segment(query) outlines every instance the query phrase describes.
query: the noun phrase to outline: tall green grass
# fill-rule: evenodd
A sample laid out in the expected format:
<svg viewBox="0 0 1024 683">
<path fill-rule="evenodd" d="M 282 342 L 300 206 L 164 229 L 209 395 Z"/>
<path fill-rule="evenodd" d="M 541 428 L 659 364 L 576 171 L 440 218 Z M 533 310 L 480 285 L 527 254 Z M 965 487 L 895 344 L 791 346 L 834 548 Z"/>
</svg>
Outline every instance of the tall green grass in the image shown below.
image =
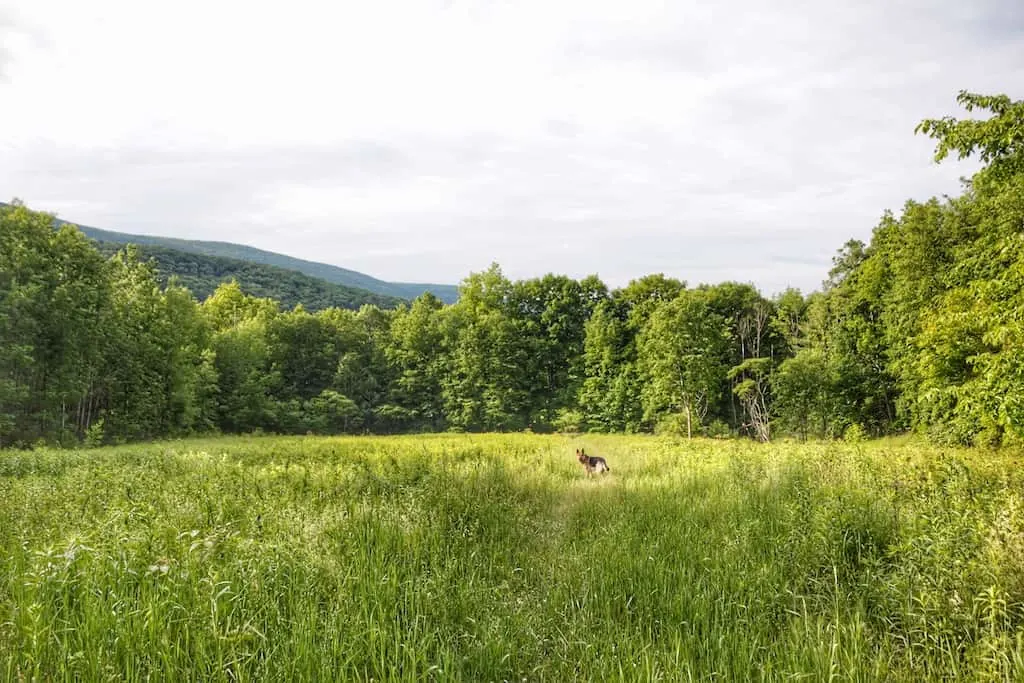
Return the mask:
<svg viewBox="0 0 1024 683">
<path fill-rule="evenodd" d="M 758 446 L 740 441 L 677 441 L 652 438 L 469 435 L 383 438 L 243 438 L 173 442 L 95 450 L 0 453 L 0 678 L 7 680 L 706 680 L 926 680 L 931 679 L 1022 680 L 1024 673 L 1024 473 L 1013 456 L 937 450 L 911 442 Z M 612 474 L 589 480 L 572 456 L 578 444 L 610 460 Z"/>
</svg>

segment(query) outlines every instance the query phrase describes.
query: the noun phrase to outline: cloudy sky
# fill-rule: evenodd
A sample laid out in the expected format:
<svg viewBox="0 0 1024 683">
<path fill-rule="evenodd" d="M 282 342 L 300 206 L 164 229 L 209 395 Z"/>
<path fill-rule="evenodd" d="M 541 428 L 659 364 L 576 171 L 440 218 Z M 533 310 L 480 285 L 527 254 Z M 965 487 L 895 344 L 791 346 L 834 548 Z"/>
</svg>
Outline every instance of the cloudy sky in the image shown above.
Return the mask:
<svg viewBox="0 0 1024 683">
<path fill-rule="evenodd" d="M 698 282 L 751 281 L 769 295 L 790 286 L 818 289 L 836 249 L 852 236 L 866 240 L 884 209 L 898 210 L 906 199 L 958 192 L 960 176 L 973 172 L 972 163 L 932 163 L 933 142 L 912 132 L 921 118 L 954 114 L 959 89 L 1024 97 L 1024 3 L 1017 0 L 734 0 L 730 2 L 558 0 L 246 2 L 224 1 L 0 0 L 0 195 L 87 225 L 128 232 L 231 241 L 351 268 L 388 280 L 451 282 L 496 260 L 512 279 L 557 272 L 577 277 L 596 272 L 612 287 L 654 271 Z"/>
</svg>

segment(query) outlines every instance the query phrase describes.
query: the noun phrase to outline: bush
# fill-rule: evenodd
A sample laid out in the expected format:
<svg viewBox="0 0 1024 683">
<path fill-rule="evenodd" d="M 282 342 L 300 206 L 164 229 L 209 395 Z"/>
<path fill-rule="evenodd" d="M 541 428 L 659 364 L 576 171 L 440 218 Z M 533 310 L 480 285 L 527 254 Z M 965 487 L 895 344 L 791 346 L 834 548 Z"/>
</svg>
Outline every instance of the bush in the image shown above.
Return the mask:
<svg viewBox="0 0 1024 683">
<path fill-rule="evenodd" d="M 101 418 L 91 424 L 86 431 L 84 445 L 88 448 L 95 448 L 103 445 L 104 437 L 104 420 Z"/>
<path fill-rule="evenodd" d="M 855 423 L 848 426 L 843 433 L 843 441 L 853 444 L 863 442 L 866 437 L 865 429 L 859 424 Z"/>
<path fill-rule="evenodd" d="M 557 432 L 568 433 L 579 433 L 585 430 L 586 426 L 586 422 L 585 417 L 582 411 L 577 409 L 564 408 L 559 410 L 555 418 L 552 422 L 552 425 Z"/>
<path fill-rule="evenodd" d="M 715 420 L 703 429 L 703 433 L 707 436 L 714 438 L 726 438 L 732 436 L 732 431 L 728 424 L 720 420 Z"/>
</svg>

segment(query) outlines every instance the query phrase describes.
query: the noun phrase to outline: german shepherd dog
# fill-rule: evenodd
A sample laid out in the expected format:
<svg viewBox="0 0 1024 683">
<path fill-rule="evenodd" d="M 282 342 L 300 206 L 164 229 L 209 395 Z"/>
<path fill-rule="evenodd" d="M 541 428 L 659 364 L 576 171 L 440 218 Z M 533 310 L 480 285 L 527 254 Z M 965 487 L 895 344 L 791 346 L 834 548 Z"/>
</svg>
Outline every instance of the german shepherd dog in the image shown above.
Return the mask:
<svg viewBox="0 0 1024 683">
<path fill-rule="evenodd" d="M 586 455 L 583 449 L 576 449 L 577 460 L 584 466 L 588 476 L 592 476 L 595 472 L 602 473 L 610 472 L 610 468 L 603 457 Z"/>
</svg>

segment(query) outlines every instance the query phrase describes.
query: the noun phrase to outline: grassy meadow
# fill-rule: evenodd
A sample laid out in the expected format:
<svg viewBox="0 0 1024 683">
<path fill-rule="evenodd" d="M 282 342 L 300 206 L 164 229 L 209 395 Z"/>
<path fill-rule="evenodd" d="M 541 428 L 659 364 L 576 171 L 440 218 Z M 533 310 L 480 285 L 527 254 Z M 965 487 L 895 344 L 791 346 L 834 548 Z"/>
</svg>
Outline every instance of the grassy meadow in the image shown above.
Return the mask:
<svg viewBox="0 0 1024 683">
<path fill-rule="evenodd" d="M 717 680 L 1024 680 L 1024 469 L 1013 454 L 943 450 L 906 440 L 859 444 L 781 444 L 611 436 L 440 435 L 366 438 L 264 437 L 179 441 L 82 451 L 0 452 L 0 680 L 420 681 Z M 609 460 L 611 474 L 589 480 L 573 456 L 577 445 Z"/>
</svg>

